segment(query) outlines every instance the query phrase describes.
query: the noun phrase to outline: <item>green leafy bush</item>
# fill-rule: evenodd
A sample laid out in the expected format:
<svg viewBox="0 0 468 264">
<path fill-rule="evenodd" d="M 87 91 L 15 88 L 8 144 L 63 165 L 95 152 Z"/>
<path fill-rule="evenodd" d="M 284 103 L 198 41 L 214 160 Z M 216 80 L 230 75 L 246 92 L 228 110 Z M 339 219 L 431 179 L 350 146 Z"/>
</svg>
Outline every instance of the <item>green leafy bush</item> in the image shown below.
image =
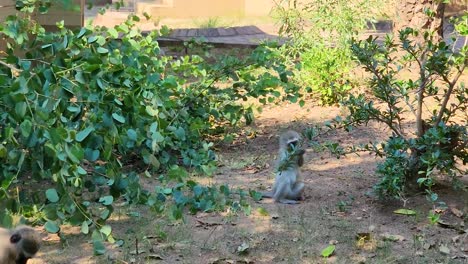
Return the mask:
<svg viewBox="0 0 468 264">
<path fill-rule="evenodd" d="M 222 210 L 227 206 L 248 208 L 243 192 L 235 200 L 227 187 L 203 187 L 189 181 L 188 174 L 193 170 L 210 175 L 216 167 L 213 144 L 205 139 L 208 135 L 222 134 L 230 126 L 252 121 L 254 106 L 242 103 L 252 98 L 265 102 L 285 99 L 296 101 L 299 97 L 298 87 L 289 81 L 292 76 L 275 46 L 262 45 L 245 58 L 227 57 L 209 61 L 200 55 L 185 56 L 175 59 L 161 55 L 157 39 L 164 32 L 154 31 L 144 35 L 134 25 L 140 18 L 133 15 L 125 22 L 112 28 L 88 26 L 75 31 L 67 29 L 59 23 L 57 32 L 47 32 L 25 14 L 25 19 L 11 15 L 0 26 L 0 36 L 8 47 L 0 57 L 0 206 L 2 221 L 10 222 L 12 214 L 24 214 L 46 224 L 46 230 L 57 233 L 59 224 L 66 223 L 82 226 L 82 233 L 88 233 L 90 227 L 97 227 L 93 232 L 96 253 L 102 252 L 102 239 L 113 241 L 110 227 L 104 223 L 112 215 L 115 201 L 149 204 L 159 212 L 166 212 L 167 206 L 173 204 L 172 214 L 178 219 L 183 209 L 208 211 Z M 154 191 L 141 189 L 139 182 L 141 175 L 150 176 L 160 174 L 160 183 Z"/>
<path fill-rule="evenodd" d="M 366 0 L 349 1 L 345 0 L 319 0 L 303 3 L 293 0 L 281 1 L 273 11 L 273 15 L 280 21 L 280 34 L 290 39 L 284 50 L 285 55 L 291 57 L 293 61 L 299 60 L 302 67 L 298 69 L 297 79 L 310 88 L 306 90 L 312 93 L 312 96 L 317 97 L 322 104 L 335 104 L 353 87 L 354 83 L 350 70 L 353 66 L 352 53 L 350 49 L 351 39 L 357 36 L 377 14 L 376 7 L 382 5 L 382 1 Z"/>
<path fill-rule="evenodd" d="M 434 202 L 438 196 L 431 191 L 437 176 L 444 174 L 456 180 L 458 175 L 467 174 L 461 165 L 468 162 L 467 104 L 468 91 L 463 83 L 457 84 L 468 63 L 468 47 L 464 47 L 457 51 L 441 40 L 437 42 L 430 32 L 422 32 L 409 28 L 400 32 L 398 42 L 388 36 L 382 45 L 377 43 L 375 38 L 371 37 L 364 41 L 355 42 L 352 47 L 352 51 L 365 70 L 370 73 L 369 93 L 351 94 L 342 103 L 348 109 L 349 115 L 345 118 L 336 118 L 329 125 L 330 129 L 339 128 L 350 130 L 353 126 L 365 124 L 374 121 L 385 124 L 393 134 L 387 141 L 380 144 L 376 143 L 346 149 L 331 145 L 327 146 L 338 155 L 359 151 L 372 151 L 386 160 L 378 166 L 377 172 L 380 176 L 380 182 L 375 186 L 376 192 L 382 196 L 400 197 L 406 193 L 422 188 L 427 191 L 429 200 Z M 457 24 L 458 33 L 467 36 L 465 17 L 461 24 Z M 414 41 L 422 33 L 422 42 Z M 414 115 L 410 119 L 402 115 L 407 113 Z M 313 132 L 314 137 L 319 133 Z"/>
</svg>

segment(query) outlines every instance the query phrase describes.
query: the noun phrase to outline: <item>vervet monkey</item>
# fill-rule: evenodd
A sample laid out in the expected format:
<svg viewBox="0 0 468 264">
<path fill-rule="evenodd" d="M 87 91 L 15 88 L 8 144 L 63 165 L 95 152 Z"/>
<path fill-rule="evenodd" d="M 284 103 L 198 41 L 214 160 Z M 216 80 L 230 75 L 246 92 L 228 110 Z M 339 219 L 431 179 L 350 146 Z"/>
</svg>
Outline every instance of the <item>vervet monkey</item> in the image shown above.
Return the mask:
<svg viewBox="0 0 468 264">
<path fill-rule="evenodd" d="M 26 264 L 28 260 L 34 256 L 38 252 L 40 245 L 41 240 L 39 235 L 37 231 L 30 227 L 26 226 L 19 226 L 12 230 L 0 228 L 0 264 Z"/>
<path fill-rule="evenodd" d="M 273 198 L 275 202 L 287 204 L 297 204 L 302 198 L 302 193 L 304 188 L 304 184 L 300 179 L 300 172 L 299 168 L 303 165 L 304 161 L 303 156 L 305 152 L 300 145 L 302 138 L 296 131 L 289 130 L 281 135 L 279 141 L 279 148 L 277 170 L 274 186 L 271 192 L 262 193 L 262 197 Z"/>
</svg>

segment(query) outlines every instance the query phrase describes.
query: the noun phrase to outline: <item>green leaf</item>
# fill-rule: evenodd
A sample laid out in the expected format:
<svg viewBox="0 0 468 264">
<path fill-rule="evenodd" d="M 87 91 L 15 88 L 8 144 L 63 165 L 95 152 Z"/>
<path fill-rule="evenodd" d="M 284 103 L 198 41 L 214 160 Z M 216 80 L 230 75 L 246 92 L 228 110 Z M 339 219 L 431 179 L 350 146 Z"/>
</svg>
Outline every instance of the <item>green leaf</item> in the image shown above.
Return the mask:
<svg viewBox="0 0 468 264">
<path fill-rule="evenodd" d="M 48 220 L 44 226 L 46 231 L 50 233 L 58 233 L 60 229 L 58 225 L 55 222 L 49 221 Z"/>
<path fill-rule="evenodd" d="M 172 194 L 172 189 L 170 188 L 164 188 L 162 191 L 163 194 L 168 195 Z"/>
<path fill-rule="evenodd" d="M 89 37 L 87 41 L 89 45 L 90 44 L 96 42 L 98 38 L 97 36 L 93 36 Z"/>
<path fill-rule="evenodd" d="M 87 171 L 83 168 L 80 166 L 78 166 L 77 169 L 78 174 L 83 175 L 87 175 Z"/>
<path fill-rule="evenodd" d="M 87 221 L 83 221 L 81 227 L 81 233 L 86 234 L 90 233 L 89 232 L 89 227 Z"/>
<path fill-rule="evenodd" d="M 106 220 L 110 217 L 111 211 L 109 209 L 105 209 L 101 212 L 100 217 L 101 219 Z"/>
<path fill-rule="evenodd" d="M 118 33 L 116 29 L 114 28 L 109 28 L 107 31 L 110 36 L 115 39 L 119 38 L 118 37 Z"/>
<path fill-rule="evenodd" d="M 65 145 L 65 151 L 68 157 L 72 162 L 76 164 L 80 163 L 81 159 L 76 155 L 80 153 L 73 151 L 77 149 L 75 149 L 74 150 L 73 145 L 71 149 L 68 145 Z"/>
<path fill-rule="evenodd" d="M 94 254 L 97 255 L 101 255 L 105 254 L 106 250 L 105 246 L 103 242 L 99 240 L 93 240 L 93 246 Z"/>
<path fill-rule="evenodd" d="M 258 213 L 262 216 L 269 216 L 269 213 L 265 208 L 259 207 L 257 210 Z"/>
<path fill-rule="evenodd" d="M 59 197 L 57 192 L 56 189 L 50 189 L 46 190 L 46 196 L 49 201 L 53 203 L 55 203 L 59 201 Z"/>
<path fill-rule="evenodd" d="M 92 162 L 97 160 L 98 159 L 100 155 L 100 151 L 99 150 L 95 150 L 87 148 L 85 151 L 85 157 L 87 160 Z"/>
<path fill-rule="evenodd" d="M 0 144 L 0 158 L 5 158 L 7 156 L 7 152 L 8 152 L 7 148 Z"/>
<path fill-rule="evenodd" d="M 26 119 L 21 123 L 20 128 L 21 135 L 26 138 L 31 134 L 32 130 L 32 124 L 30 120 Z"/>
<path fill-rule="evenodd" d="M 410 215 L 416 215 L 416 212 L 412 210 L 408 209 L 399 209 L 394 211 L 395 214 Z"/>
<path fill-rule="evenodd" d="M 300 100 L 299 103 L 300 107 L 304 107 L 305 103 L 305 101 L 304 100 Z"/>
<path fill-rule="evenodd" d="M 17 103 L 16 103 L 15 107 L 15 111 L 18 116 L 22 118 L 23 117 L 25 116 L 27 108 L 27 104 L 24 102 L 19 102 Z"/>
<path fill-rule="evenodd" d="M 125 118 L 123 116 L 116 113 L 113 113 L 112 116 L 115 120 L 123 124 L 125 123 Z"/>
<path fill-rule="evenodd" d="M 322 257 L 327 258 L 333 254 L 335 250 L 335 245 L 330 245 L 328 246 L 324 249 L 322 250 L 321 255 Z"/>
<path fill-rule="evenodd" d="M 78 71 L 75 75 L 75 80 L 80 83 L 82 84 L 86 84 L 87 82 L 82 71 Z"/>
<path fill-rule="evenodd" d="M 103 204 L 104 205 L 111 205 L 113 202 L 113 196 L 103 196 L 105 197 L 101 197 L 99 200 L 99 202 Z"/>
<path fill-rule="evenodd" d="M 148 154 L 148 159 L 150 164 L 152 165 L 155 170 L 156 168 L 156 170 L 160 168 L 160 163 L 159 161 L 154 155 L 150 154 L 149 156 Z"/>
<path fill-rule="evenodd" d="M 101 227 L 99 231 L 107 237 L 111 234 L 112 230 L 111 226 L 107 225 L 105 225 Z"/>
<path fill-rule="evenodd" d="M 127 136 L 128 136 L 130 140 L 136 141 L 137 139 L 137 132 L 133 129 L 128 129 L 127 132 Z"/>
<path fill-rule="evenodd" d="M 76 36 L 78 39 L 84 36 L 87 30 L 85 30 L 87 29 L 83 27 L 82 29 L 81 27 L 81 29 L 77 36 Z"/>
<path fill-rule="evenodd" d="M 102 47 L 98 47 L 97 50 L 98 53 L 102 54 L 106 54 L 110 51 L 107 49 Z"/>
<path fill-rule="evenodd" d="M 94 128 L 92 127 L 88 127 L 83 130 L 77 133 L 75 139 L 76 141 L 81 142 L 92 132 L 94 131 Z"/>
</svg>

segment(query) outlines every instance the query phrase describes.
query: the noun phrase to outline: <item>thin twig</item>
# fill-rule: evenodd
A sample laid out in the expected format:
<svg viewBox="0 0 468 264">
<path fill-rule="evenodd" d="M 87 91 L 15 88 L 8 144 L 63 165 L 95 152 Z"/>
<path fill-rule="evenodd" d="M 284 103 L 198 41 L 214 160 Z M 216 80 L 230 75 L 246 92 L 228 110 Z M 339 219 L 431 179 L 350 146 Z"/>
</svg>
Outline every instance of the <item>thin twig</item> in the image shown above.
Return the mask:
<svg viewBox="0 0 468 264">
<path fill-rule="evenodd" d="M 22 70 L 17 68 L 12 65 L 5 62 L 1 60 L 0 59 L 0 64 L 6 67 L 7 67 L 14 72 L 20 73 L 21 71 L 22 73 Z"/>
</svg>

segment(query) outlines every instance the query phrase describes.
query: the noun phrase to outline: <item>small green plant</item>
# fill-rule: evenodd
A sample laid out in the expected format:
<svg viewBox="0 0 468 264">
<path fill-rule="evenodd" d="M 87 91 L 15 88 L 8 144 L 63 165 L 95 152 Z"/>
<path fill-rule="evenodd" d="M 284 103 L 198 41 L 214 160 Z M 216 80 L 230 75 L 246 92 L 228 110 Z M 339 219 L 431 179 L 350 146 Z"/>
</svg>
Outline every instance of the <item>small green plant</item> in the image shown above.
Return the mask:
<svg viewBox="0 0 468 264">
<path fill-rule="evenodd" d="M 430 222 L 431 225 L 435 225 L 440 219 L 440 215 L 441 217 L 440 213 L 435 212 L 434 210 L 430 210 L 429 213 L 428 218 Z"/>
<path fill-rule="evenodd" d="M 221 19 L 222 18 L 216 17 L 209 17 L 209 18 L 196 22 L 196 26 L 199 28 L 215 28 L 217 27 L 226 26 Z"/>
<path fill-rule="evenodd" d="M 355 199 L 354 196 L 350 195 L 346 197 L 346 199 L 341 200 L 335 205 L 337 206 L 339 211 L 341 212 L 345 212 L 349 210 L 349 209 L 352 205 Z M 339 192 L 338 195 L 339 196 L 345 195 L 345 193 L 343 192 Z"/>
</svg>

